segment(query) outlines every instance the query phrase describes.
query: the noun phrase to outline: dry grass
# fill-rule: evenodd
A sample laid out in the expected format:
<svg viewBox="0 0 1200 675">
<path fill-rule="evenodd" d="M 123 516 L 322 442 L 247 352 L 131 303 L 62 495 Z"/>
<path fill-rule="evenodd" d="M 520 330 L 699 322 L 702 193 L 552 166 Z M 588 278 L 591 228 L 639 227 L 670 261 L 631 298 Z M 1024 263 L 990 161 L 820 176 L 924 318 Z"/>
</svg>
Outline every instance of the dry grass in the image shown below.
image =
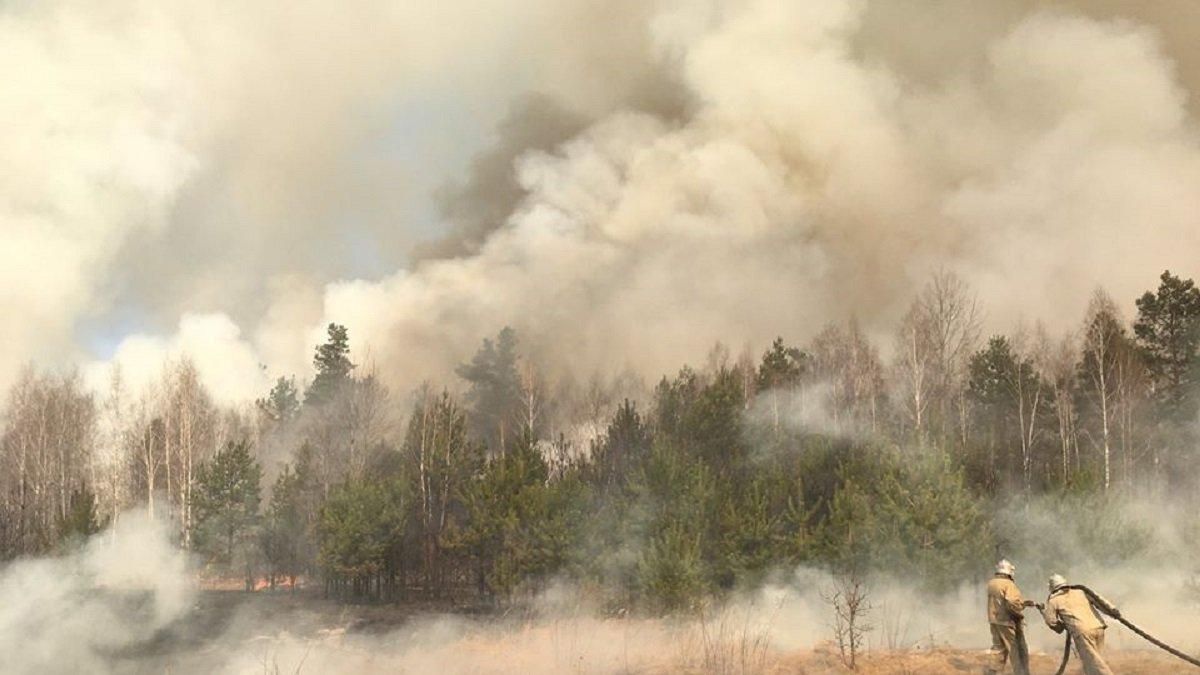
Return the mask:
<svg viewBox="0 0 1200 675">
<path fill-rule="evenodd" d="M 781 655 L 771 661 L 764 673 L 794 673 L 806 675 L 848 673 L 867 675 L 929 675 L 980 674 L 989 661 L 987 652 L 947 649 L 868 652 L 859 662 L 857 670 L 851 672 L 843 666 L 834 649 L 820 649 L 812 652 Z M 1190 672 L 1185 664 L 1166 655 L 1152 652 L 1110 652 L 1108 660 L 1113 669 L 1123 675 L 1155 675 Z M 1031 657 L 1031 672 L 1036 673 L 1054 673 L 1058 665 L 1060 655 L 1038 654 Z M 1067 675 L 1077 675 L 1082 672 L 1075 655 L 1066 671 Z"/>
</svg>

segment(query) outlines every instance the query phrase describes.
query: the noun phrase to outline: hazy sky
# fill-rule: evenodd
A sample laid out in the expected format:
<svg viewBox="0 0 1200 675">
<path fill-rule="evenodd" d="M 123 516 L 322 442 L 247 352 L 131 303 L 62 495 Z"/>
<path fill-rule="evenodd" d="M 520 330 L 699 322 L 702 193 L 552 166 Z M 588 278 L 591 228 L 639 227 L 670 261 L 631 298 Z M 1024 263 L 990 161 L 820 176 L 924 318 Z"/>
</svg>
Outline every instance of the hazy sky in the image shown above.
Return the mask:
<svg viewBox="0 0 1200 675">
<path fill-rule="evenodd" d="M 1088 293 L 1102 282 L 1125 307 L 1167 267 L 1192 277 L 1200 249 L 1200 157 L 1193 97 L 1200 79 L 1200 10 L 1195 3 L 981 1 L 946 3 L 754 0 L 455 0 L 434 5 L 363 0 L 218 5 L 192 0 L 51 0 L 0 3 L 0 163 L 0 297 L 0 386 L 25 363 L 81 367 L 98 383 L 115 360 L 135 382 L 156 374 L 163 358 L 187 351 L 222 401 L 252 398 L 277 374 L 306 374 L 312 348 L 329 320 L 348 324 L 355 345 L 402 387 L 445 374 L 486 336 L 511 323 L 550 366 L 581 370 L 631 367 L 651 375 L 700 358 L 716 339 L 761 348 L 774 334 L 805 341 L 826 321 L 855 315 L 881 340 L 932 269 L 958 270 L 978 289 L 995 330 L 1022 319 L 1067 329 L 1079 322 Z"/>
</svg>

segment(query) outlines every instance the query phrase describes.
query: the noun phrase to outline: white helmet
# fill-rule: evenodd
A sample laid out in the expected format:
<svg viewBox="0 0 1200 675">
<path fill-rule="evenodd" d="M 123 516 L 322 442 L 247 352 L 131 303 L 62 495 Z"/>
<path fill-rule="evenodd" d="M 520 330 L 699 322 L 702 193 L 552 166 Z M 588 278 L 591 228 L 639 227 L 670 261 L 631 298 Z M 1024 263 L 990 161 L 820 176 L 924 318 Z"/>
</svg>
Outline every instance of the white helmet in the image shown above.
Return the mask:
<svg viewBox="0 0 1200 675">
<path fill-rule="evenodd" d="M 1011 576 L 1015 573 L 1016 568 L 1011 562 L 1006 559 L 1001 559 L 996 566 L 996 574 L 999 574 Z"/>
<path fill-rule="evenodd" d="M 1062 575 L 1055 573 L 1050 576 L 1048 580 L 1048 586 L 1051 593 L 1068 584 L 1066 580 Z"/>
</svg>

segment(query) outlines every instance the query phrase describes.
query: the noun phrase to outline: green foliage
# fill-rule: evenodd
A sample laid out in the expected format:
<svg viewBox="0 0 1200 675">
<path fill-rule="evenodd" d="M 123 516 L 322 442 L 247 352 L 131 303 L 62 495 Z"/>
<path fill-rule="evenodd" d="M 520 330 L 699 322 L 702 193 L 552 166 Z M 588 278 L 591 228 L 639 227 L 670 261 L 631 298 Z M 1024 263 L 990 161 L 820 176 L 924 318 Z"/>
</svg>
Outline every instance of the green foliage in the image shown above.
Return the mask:
<svg viewBox="0 0 1200 675">
<path fill-rule="evenodd" d="M 306 392 L 305 391 L 305 405 L 321 405 L 331 400 L 350 380 L 350 375 L 355 366 L 350 360 L 349 353 L 348 332 L 346 327 L 332 323 L 327 326 L 327 341 L 316 348 L 313 363 L 316 370 L 316 376 Z"/>
<path fill-rule="evenodd" d="M 697 399 L 702 386 L 700 379 L 696 372 L 685 365 L 672 381 L 664 377 L 657 386 L 654 393 L 654 434 L 661 439 L 682 440 L 687 428 L 687 415 Z"/>
<path fill-rule="evenodd" d="M 246 442 L 231 442 L 198 468 L 192 495 L 195 524 L 195 544 L 197 549 L 208 554 L 212 560 L 225 565 L 235 565 L 238 553 L 246 553 L 259 517 L 261 468 L 251 456 Z"/>
<path fill-rule="evenodd" d="M 639 591 L 652 605 L 669 610 L 684 607 L 712 585 L 711 554 L 715 554 L 716 541 L 713 537 L 716 512 L 717 485 L 707 464 L 669 443 L 659 442 L 655 446 L 644 468 L 636 477 L 632 490 L 639 507 L 631 533 L 641 544 L 636 571 L 636 585 Z"/>
<path fill-rule="evenodd" d="M 877 555 L 884 561 L 894 561 L 902 565 L 896 569 L 913 570 L 926 586 L 943 590 L 969 577 L 986 562 L 991 553 L 993 536 L 979 499 L 966 488 L 962 474 L 945 455 L 934 453 L 927 456 L 903 461 L 898 470 L 889 472 L 880 486 L 876 514 L 881 529 Z"/>
<path fill-rule="evenodd" d="M 998 541 L 1002 542 L 1029 567 L 1064 570 L 1094 564 L 1115 568 L 1127 565 L 1139 558 L 1154 558 L 1160 554 L 1152 548 L 1155 530 L 1163 525 L 1144 518 L 1136 511 L 1130 511 L 1126 499 L 1120 496 L 1097 492 L 1094 486 L 1045 495 L 1036 499 L 998 504 L 995 509 L 994 523 Z"/>
<path fill-rule="evenodd" d="M 1043 388 L 1040 379 L 1031 361 L 1020 357 L 1012 348 L 1008 339 L 1002 336 L 993 336 L 989 341 L 987 347 L 973 354 L 968 363 L 968 392 L 974 408 L 973 414 L 977 428 L 974 436 L 982 441 L 987 451 L 985 458 L 975 460 L 972 473 L 984 486 L 995 487 L 1000 483 L 1000 476 L 1022 476 L 1023 467 L 1019 452 L 1025 429 L 1020 415 L 1030 418 L 1032 407 L 1031 399 Z"/>
<path fill-rule="evenodd" d="M 603 437 L 593 445 L 590 462 L 586 467 L 591 481 L 607 489 L 612 489 L 623 483 L 644 460 L 650 448 L 652 439 L 650 431 L 637 411 L 636 405 L 626 398 L 618 408 Z"/>
<path fill-rule="evenodd" d="M 272 579 L 279 577 L 289 577 L 293 580 L 305 570 L 311 558 L 312 534 L 306 511 L 306 493 L 312 489 L 307 471 L 301 464 L 295 471 L 287 465 L 275 481 L 260 537 L 264 557 L 267 562 Z"/>
<path fill-rule="evenodd" d="M 782 337 L 777 337 L 768 351 L 764 353 L 756 377 L 756 385 L 759 391 L 793 387 L 799 384 L 802 378 L 806 376 L 811 368 L 811 357 L 799 348 L 785 346 Z"/>
<path fill-rule="evenodd" d="M 986 561 L 992 550 L 993 535 L 979 499 L 966 488 L 961 471 L 953 466 L 946 457 L 936 454 L 920 457 L 882 455 L 878 458 L 885 465 L 878 479 L 864 481 L 854 475 L 854 466 L 843 467 L 842 485 L 835 496 L 823 533 L 827 560 L 836 570 L 853 573 L 905 570 L 927 587 L 942 590 L 968 577 Z"/>
<path fill-rule="evenodd" d="M 708 591 L 706 564 L 702 554 L 700 533 L 694 531 L 682 522 L 673 521 L 666 524 L 648 540 L 638 564 L 638 578 L 642 591 L 654 607 L 667 611 L 689 608 Z"/>
<path fill-rule="evenodd" d="M 790 566 L 805 561 L 812 553 L 814 543 L 810 524 L 814 510 L 805 507 L 802 484 L 793 464 L 779 462 L 755 472 L 746 485 L 723 495 L 718 517 L 719 538 L 716 577 L 719 585 L 729 587 L 736 583 L 755 585 L 777 566 Z"/>
<path fill-rule="evenodd" d="M 487 590 L 503 598 L 510 598 L 527 579 L 544 578 L 558 569 L 566 562 L 578 516 L 573 510 L 579 483 L 574 480 L 560 480 L 553 484 L 549 483 L 549 469 L 530 431 L 526 429 L 506 453 L 494 459 L 484 467 L 481 475 L 467 486 L 462 497 L 466 510 L 466 525 L 455 538 L 456 544 L 475 559 Z"/>
<path fill-rule="evenodd" d="M 500 331 L 495 340 L 485 339 L 471 361 L 458 367 L 455 372 L 470 385 L 467 400 L 473 414 L 471 420 L 473 433 L 494 453 L 502 453 L 515 434 L 522 389 L 517 367 L 518 357 L 516 351 L 517 340 L 515 331 L 508 326 Z"/>
<path fill-rule="evenodd" d="M 378 574 L 386 569 L 388 559 L 404 529 L 409 502 L 404 482 L 400 480 L 349 482 L 333 489 L 321 509 L 318 531 L 320 565 L 330 577 L 355 580 L 361 580 Z"/>
<path fill-rule="evenodd" d="M 993 336 L 989 341 L 987 347 L 973 355 L 969 363 L 969 373 L 968 388 L 975 403 L 989 409 L 997 409 L 994 415 L 1003 416 L 1007 414 L 1005 408 L 1011 402 L 1010 383 L 1016 376 L 1017 372 L 1028 368 L 1028 364 L 1019 364 L 1016 356 L 1011 349 L 1009 342 L 1004 336 Z"/>
<path fill-rule="evenodd" d="M 686 416 L 686 431 L 683 435 L 686 444 L 695 453 L 709 462 L 714 467 L 732 471 L 741 466 L 748 455 L 747 447 L 743 435 L 743 412 L 745 408 L 745 396 L 742 384 L 734 370 L 721 369 L 701 392 Z"/>
<path fill-rule="evenodd" d="M 444 557 L 448 544 L 446 533 L 463 514 L 462 496 L 467 485 L 483 468 L 483 454 L 479 447 L 468 438 L 465 412 L 445 390 L 437 397 L 425 389 L 420 394 L 414 407 L 400 455 L 413 498 L 411 534 L 419 550 L 419 567 L 427 588 L 443 587 L 448 565 Z"/>
<path fill-rule="evenodd" d="M 299 395 L 293 378 L 286 378 L 280 377 L 265 398 L 261 398 L 256 401 L 256 407 L 267 419 L 277 423 L 290 421 L 296 417 L 300 409 Z"/>
<path fill-rule="evenodd" d="M 1183 280 L 1164 270 L 1160 278 L 1160 283 L 1157 293 L 1147 292 L 1136 301 L 1138 316 L 1133 327 L 1135 336 L 1144 356 L 1154 384 L 1154 395 L 1166 417 L 1174 421 L 1190 421 L 1195 415 L 1197 351 L 1200 346 L 1200 291 L 1191 279 Z"/>
</svg>

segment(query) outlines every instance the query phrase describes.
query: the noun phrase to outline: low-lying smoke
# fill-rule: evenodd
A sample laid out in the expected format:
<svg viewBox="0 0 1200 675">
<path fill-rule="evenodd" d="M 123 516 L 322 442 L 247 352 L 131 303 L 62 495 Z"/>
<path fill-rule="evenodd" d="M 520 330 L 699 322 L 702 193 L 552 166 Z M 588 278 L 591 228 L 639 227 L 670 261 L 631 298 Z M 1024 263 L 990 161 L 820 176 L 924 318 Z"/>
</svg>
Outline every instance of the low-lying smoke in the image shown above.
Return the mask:
<svg viewBox="0 0 1200 675">
<path fill-rule="evenodd" d="M 148 520 L 142 511 L 125 513 L 113 528 L 91 539 L 77 551 L 56 558 L 16 560 L 0 568 L 0 671 L 7 673 L 95 673 L 118 672 L 123 661 L 131 659 L 151 645 L 161 631 L 189 613 L 194 586 L 185 554 L 171 544 L 165 523 Z"/>
<path fill-rule="evenodd" d="M 500 673 L 751 672 L 831 648 L 833 611 L 828 601 L 836 580 L 826 571 L 809 567 L 780 572 L 764 587 L 744 590 L 695 612 L 664 619 L 601 613 L 581 590 L 568 584 L 551 586 L 528 605 L 526 613 L 504 618 L 416 614 L 399 628 L 379 632 L 353 618 L 358 611 L 316 613 L 322 602 L 311 597 L 276 613 L 256 605 L 270 599 L 247 596 L 240 610 L 229 616 L 204 615 L 186 557 L 171 545 L 163 528 L 136 511 L 123 514 L 115 528 L 96 535 L 79 550 L 60 557 L 12 562 L 0 572 L 0 670 L 15 673 L 124 673 L 166 668 L 178 673 L 376 673 L 391 672 Z M 1200 618 L 1200 597 L 1183 589 L 1196 588 L 1193 525 L 1180 510 L 1152 499 L 1112 501 L 1107 507 L 1067 507 L 1047 499 L 1004 508 L 996 520 L 1007 534 L 1004 552 L 1018 562 L 1017 581 L 1029 599 L 1044 600 L 1045 578 L 1052 572 L 1065 573 L 1071 582 L 1087 584 L 1117 604 L 1124 615 L 1161 638 L 1191 652 L 1200 647 L 1190 629 Z M 946 593 L 928 593 L 924 584 L 897 567 L 867 578 L 867 653 L 951 648 L 981 654 L 989 645 L 982 589 L 989 568 Z M 1062 638 L 1045 628 L 1034 610 L 1027 611 L 1027 634 L 1033 651 L 1057 655 Z M 1116 622 L 1110 622 L 1109 649 L 1138 651 L 1148 646 Z M 1097 519 L 1110 523 L 1104 532 L 1096 532 Z"/>
</svg>

